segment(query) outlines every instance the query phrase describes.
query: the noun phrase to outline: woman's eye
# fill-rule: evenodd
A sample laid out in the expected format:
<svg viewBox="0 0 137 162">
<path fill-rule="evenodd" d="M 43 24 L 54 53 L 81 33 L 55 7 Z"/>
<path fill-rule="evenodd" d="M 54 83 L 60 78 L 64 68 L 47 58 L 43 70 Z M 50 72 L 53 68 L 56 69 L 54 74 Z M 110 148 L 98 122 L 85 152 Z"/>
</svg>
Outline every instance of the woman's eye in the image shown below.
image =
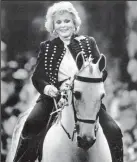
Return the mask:
<svg viewBox="0 0 137 162">
<path fill-rule="evenodd" d="M 74 95 L 77 100 L 80 100 L 81 98 L 81 92 L 77 91 L 76 92 L 75 90 Z"/>
<path fill-rule="evenodd" d="M 56 24 L 61 24 L 61 20 L 57 20 L 59 21 L 56 21 Z"/>
<path fill-rule="evenodd" d="M 68 23 L 71 21 L 67 19 L 63 22 Z"/>
</svg>

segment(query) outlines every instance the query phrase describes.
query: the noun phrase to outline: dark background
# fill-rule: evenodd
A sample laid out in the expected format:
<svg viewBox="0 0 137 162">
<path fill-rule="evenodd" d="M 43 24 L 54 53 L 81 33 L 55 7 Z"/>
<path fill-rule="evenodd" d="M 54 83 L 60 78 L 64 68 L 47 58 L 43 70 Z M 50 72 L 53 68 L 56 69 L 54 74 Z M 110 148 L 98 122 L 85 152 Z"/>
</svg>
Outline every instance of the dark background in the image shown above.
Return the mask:
<svg viewBox="0 0 137 162">
<path fill-rule="evenodd" d="M 107 95 L 104 101 L 107 107 L 108 112 L 116 121 L 120 125 L 124 135 L 124 154 L 125 162 L 135 162 L 137 159 L 137 125 L 137 76 L 136 72 L 137 66 L 137 16 L 136 12 L 137 6 L 137 2 L 127 1 L 72 1 L 79 13 L 82 20 L 82 25 L 79 33 L 92 36 L 95 38 L 101 52 L 105 54 L 107 58 L 107 63 L 108 77 L 105 84 Z M 1 107 L 2 125 L 1 130 L 2 134 L 1 143 L 2 144 L 1 151 L 2 162 L 4 162 L 9 149 L 12 135 L 15 124 L 20 113 L 28 109 L 31 105 L 32 101 L 35 102 L 34 98 L 38 95 L 31 82 L 30 77 L 36 62 L 36 59 L 38 52 L 40 42 L 49 38 L 49 35 L 44 27 L 45 15 L 48 7 L 58 1 L 11 1 L 2 1 L 1 6 Z"/>
</svg>

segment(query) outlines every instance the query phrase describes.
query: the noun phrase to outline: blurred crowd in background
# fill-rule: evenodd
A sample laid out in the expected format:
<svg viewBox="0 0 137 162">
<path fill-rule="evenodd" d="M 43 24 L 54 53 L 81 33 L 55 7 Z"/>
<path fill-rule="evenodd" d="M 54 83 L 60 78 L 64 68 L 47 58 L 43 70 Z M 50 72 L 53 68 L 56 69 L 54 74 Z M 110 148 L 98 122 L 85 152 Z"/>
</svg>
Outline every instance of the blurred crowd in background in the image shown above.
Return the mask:
<svg viewBox="0 0 137 162">
<path fill-rule="evenodd" d="M 101 52 L 105 54 L 107 58 L 107 65 L 108 77 L 105 82 L 106 92 L 107 95 L 103 101 L 107 108 L 108 113 L 112 116 L 122 129 L 124 146 L 124 158 L 125 162 L 137 162 L 137 71 L 136 73 L 137 65 L 137 12 L 137 2 L 129 1 L 118 2 L 99 1 L 101 2 L 91 1 L 71 1 L 76 6 L 82 20 L 82 26 L 79 34 L 91 35 L 95 38 Z M 35 102 L 37 97 L 39 94 L 33 86 L 31 80 L 32 73 L 35 66 L 40 42 L 49 38 L 49 36 L 44 27 L 45 16 L 48 6 L 56 1 L 38 2 L 39 1 L 31 2 L 17 2 L 3 1 L 1 9 L 1 52 L 1 115 L 2 119 L 1 126 L 1 161 L 4 162 L 11 143 L 12 134 L 19 115 L 30 107 Z"/>
</svg>

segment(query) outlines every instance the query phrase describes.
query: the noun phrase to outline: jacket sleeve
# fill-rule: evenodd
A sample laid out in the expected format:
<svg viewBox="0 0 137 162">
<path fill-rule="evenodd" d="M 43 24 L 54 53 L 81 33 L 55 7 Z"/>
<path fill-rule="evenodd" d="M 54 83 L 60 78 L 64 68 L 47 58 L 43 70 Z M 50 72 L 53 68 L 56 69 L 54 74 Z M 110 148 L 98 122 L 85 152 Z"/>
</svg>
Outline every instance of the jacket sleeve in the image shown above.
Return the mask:
<svg viewBox="0 0 137 162">
<path fill-rule="evenodd" d="M 34 86 L 40 94 L 44 94 L 44 87 L 47 85 L 49 85 L 48 80 L 49 80 L 47 75 L 46 74 L 45 68 L 44 65 L 44 58 L 45 60 L 44 55 L 44 42 L 43 42 L 39 44 L 41 45 L 40 46 L 39 53 L 37 59 L 37 61 L 32 77 L 31 76 L 32 82 Z"/>
<path fill-rule="evenodd" d="M 97 62 L 97 61 L 100 57 L 100 52 L 95 39 L 92 37 L 90 37 L 90 39 L 92 42 L 92 52 L 94 59 L 93 61 L 96 62 Z M 108 75 L 108 73 L 106 69 L 104 69 L 103 74 L 103 81 L 105 81 Z"/>
</svg>

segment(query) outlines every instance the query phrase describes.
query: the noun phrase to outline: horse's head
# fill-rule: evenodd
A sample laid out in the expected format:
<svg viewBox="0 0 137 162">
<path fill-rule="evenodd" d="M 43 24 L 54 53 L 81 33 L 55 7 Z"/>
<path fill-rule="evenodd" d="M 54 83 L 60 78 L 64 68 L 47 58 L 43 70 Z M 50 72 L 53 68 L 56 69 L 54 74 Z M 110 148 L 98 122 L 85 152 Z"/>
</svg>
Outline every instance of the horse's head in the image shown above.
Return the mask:
<svg viewBox="0 0 137 162">
<path fill-rule="evenodd" d="M 104 85 L 102 77 L 103 75 L 102 71 L 105 69 L 106 64 L 106 60 L 105 56 L 101 53 L 100 57 L 96 63 L 93 63 L 91 58 L 85 60 L 82 53 L 80 53 L 77 58 L 77 61 L 81 56 L 82 64 L 79 71 L 74 78 L 73 87 L 73 104 L 75 116 L 75 121 L 77 125 L 77 138 L 78 146 L 85 149 L 89 149 L 94 143 L 96 139 L 96 135 L 98 122 L 98 114 L 100 109 L 101 103 L 102 98 L 104 97 L 105 93 Z"/>
</svg>

